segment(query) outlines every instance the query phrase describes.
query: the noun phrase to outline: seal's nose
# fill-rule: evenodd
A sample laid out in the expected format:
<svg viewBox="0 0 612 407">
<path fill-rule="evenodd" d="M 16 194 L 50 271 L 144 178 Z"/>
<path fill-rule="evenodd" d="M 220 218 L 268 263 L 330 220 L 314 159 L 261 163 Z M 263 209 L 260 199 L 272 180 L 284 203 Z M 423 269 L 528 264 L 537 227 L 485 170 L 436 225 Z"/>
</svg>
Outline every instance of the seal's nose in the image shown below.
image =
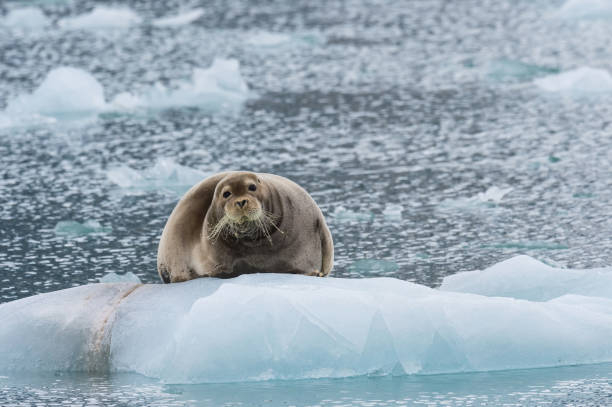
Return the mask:
<svg viewBox="0 0 612 407">
<path fill-rule="evenodd" d="M 236 201 L 236 205 L 241 208 L 242 208 L 249 202 L 247 201 L 249 200 L 245 199 L 241 201 Z"/>
</svg>

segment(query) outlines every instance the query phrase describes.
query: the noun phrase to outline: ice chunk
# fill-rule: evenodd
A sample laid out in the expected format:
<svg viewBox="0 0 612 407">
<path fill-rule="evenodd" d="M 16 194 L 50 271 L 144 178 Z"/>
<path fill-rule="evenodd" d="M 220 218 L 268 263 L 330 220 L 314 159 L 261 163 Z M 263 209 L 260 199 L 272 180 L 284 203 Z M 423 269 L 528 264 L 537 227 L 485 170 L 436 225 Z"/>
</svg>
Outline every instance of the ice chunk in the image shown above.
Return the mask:
<svg viewBox="0 0 612 407">
<path fill-rule="evenodd" d="M 102 6 L 98 6 L 88 13 L 74 17 L 63 18 L 58 22 L 59 26 L 65 29 L 93 29 L 91 30 L 110 28 L 123 28 L 139 24 L 143 21 L 135 12 L 128 8 L 114 8 Z"/>
<path fill-rule="evenodd" d="M 365 375 L 459 372 L 541 367 L 612 361 L 612 298 L 599 292 L 582 291 L 582 295 L 565 295 L 551 300 L 533 301 L 438 290 L 391 278 L 342 279 L 283 274 L 253 274 L 231 279 L 197 279 L 185 283 L 144 285 L 124 283 L 96 284 L 39 295 L 0 305 L 0 373 L 22 370 L 103 370 L 136 372 L 172 383 L 219 382 L 277 379 L 295 379 Z M 560 293 L 573 291 L 577 280 L 565 279 L 560 283 L 552 276 L 547 280 L 531 273 L 523 273 L 520 280 L 523 286 L 549 284 Z M 518 264 L 543 267 L 527 258 L 518 258 Z M 522 296 L 521 288 L 517 287 L 510 295 Z M 507 281 L 511 287 L 515 280 L 512 276 Z M 506 275 L 499 275 L 501 287 Z"/>
<path fill-rule="evenodd" d="M 15 29 L 29 29 L 29 30 L 45 28 L 50 24 L 48 19 L 41 10 L 35 7 L 26 7 L 22 8 L 10 10 L 6 16 L 0 20 L 0 25 Z"/>
<path fill-rule="evenodd" d="M 96 113 L 108 109 L 104 97 L 104 90 L 101 84 L 89 73 L 81 69 L 70 67 L 60 67 L 51 70 L 38 88 L 32 94 L 22 95 L 9 101 L 5 113 L 9 115 L 39 115 L 55 117 L 59 115 Z"/>
<path fill-rule="evenodd" d="M 462 198 L 443 201 L 440 205 L 440 209 L 474 209 L 489 208 L 497 206 L 508 193 L 512 191 L 512 188 L 500 188 L 496 186 L 492 186 L 484 192 L 480 192 L 476 196 L 468 198 Z"/>
<path fill-rule="evenodd" d="M 372 221 L 374 217 L 373 213 L 368 211 L 360 212 L 355 211 L 345 208 L 341 206 L 337 206 L 334 211 L 331 215 L 333 219 L 339 222 L 349 222 L 347 223 L 356 222 L 367 222 Z"/>
<path fill-rule="evenodd" d="M 554 268 L 527 256 L 518 256 L 497 264 L 487 269 L 460 273 L 446 277 L 442 283 L 441 290 L 471 293 L 489 296 L 496 296 L 517 298 L 535 301 L 546 301 L 569 294 L 589 296 L 598 296 L 612 299 L 612 268 L 584 270 L 577 270 Z"/>
<path fill-rule="evenodd" d="M 556 14 L 556 17 L 564 19 L 587 19 L 612 18 L 612 1 L 608 0 L 567 0 Z"/>
<path fill-rule="evenodd" d="M 88 220 L 83 223 L 81 223 L 74 221 L 62 221 L 58 222 L 54 229 L 55 233 L 60 236 L 74 237 L 86 235 L 91 234 L 100 234 L 109 233 L 112 229 L 109 227 L 104 227 L 97 221 L 92 220 Z"/>
<path fill-rule="evenodd" d="M 354 262 L 348 267 L 349 275 L 359 277 L 365 276 L 370 277 L 382 277 L 391 275 L 398 271 L 399 267 L 397 263 L 388 260 L 368 259 L 362 259 Z"/>
<path fill-rule="evenodd" d="M 403 209 L 402 205 L 396 204 L 387 204 L 384 210 L 383 211 L 383 215 L 386 221 L 389 222 L 398 222 L 402 220 L 402 213 Z"/>
<path fill-rule="evenodd" d="M 281 33 L 263 32 L 259 32 L 253 34 L 248 37 L 246 41 L 248 44 L 263 47 L 274 47 L 285 44 L 289 43 L 291 40 L 291 36 Z"/>
<path fill-rule="evenodd" d="M 189 188 L 206 178 L 207 174 L 198 170 L 178 164 L 169 158 L 159 158 L 152 167 L 139 171 L 125 165 L 112 168 L 107 171 L 107 176 L 109 180 L 122 188 L 128 194 L 135 194 L 144 193 L 151 191 L 168 192 L 172 194 L 181 195 L 186 192 Z"/>
<path fill-rule="evenodd" d="M 195 21 L 199 18 L 204 14 L 204 9 L 200 8 L 195 8 L 195 9 L 177 14 L 178 15 L 160 18 L 153 20 L 152 25 L 160 27 L 166 27 L 186 25 L 191 23 Z"/>
<path fill-rule="evenodd" d="M 216 58 L 208 69 L 195 68 L 190 81 L 179 82 L 175 87 L 171 88 L 158 84 L 138 95 L 125 92 L 116 96 L 111 103 L 115 110 L 144 108 L 149 109 L 161 109 L 180 106 L 197 106 L 213 110 L 234 108 L 241 105 L 249 96 L 248 86 L 240 74 L 239 64 L 237 60 Z"/>
<path fill-rule="evenodd" d="M 554 68 L 525 63 L 521 61 L 503 59 L 490 62 L 486 67 L 487 75 L 491 80 L 495 81 L 504 82 L 516 80 L 517 81 L 529 81 L 537 77 L 549 74 L 558 73 L 558 69 Z"/>
<path fill-rule="evenodd" d="M 602 69 L 598 69 L 587 67 L 582 67 L 558 74 L 544 77 L 534 80 L 535 85 L 544 91 L 553 92 L 595 93 L 606 92 L 612 91 L 612 77 L 608 71 Z"/>
<path fill-rule="evenodd" d="M 137 275 L 131 272 L 128 272 L 124 274 L 118 274 L 113 272 L 109 272 L 103 277 L 99 279 L 99 283 L 141 283 L 141 281 Z"/>
</svg>

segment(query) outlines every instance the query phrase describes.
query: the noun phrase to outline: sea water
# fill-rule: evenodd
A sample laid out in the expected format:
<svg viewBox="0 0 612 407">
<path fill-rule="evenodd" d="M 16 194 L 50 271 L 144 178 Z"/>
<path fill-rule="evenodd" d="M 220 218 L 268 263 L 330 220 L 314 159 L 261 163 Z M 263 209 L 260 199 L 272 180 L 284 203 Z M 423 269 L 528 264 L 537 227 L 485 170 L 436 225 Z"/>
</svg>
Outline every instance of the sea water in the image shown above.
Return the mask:
<svg viewBox="0 0 612 407">
<path fill-rule="evenodd" d="M 132 1 L 118 5 L 56 0 L 52 2 L 5 2 L 0 5 L 0 300 L 4 302 L 98 281 L 111 273 L 132 273 L 145 283 L 159 282 L 155 267 L 157 242 L 166 219 L 182 192 L 197 178 L 225 169 L 248 169 L 285 175 L 306 188 L 321 207 L 335 239 L 336 261 L 332 277 L 390 277 L 437 288 L 446 276 L 491 267 L 517 254 L 526 254 L 558 269 L 584 270 L 610 267 L 612 189 L 610 59 L 608 39 L 612 37 L 608 2 L 429 1 L 402 3 L 387 1 L 305 2 L 253 4 L 239 1 L 217 3 Z M 71 404 L 115 403 L 218 405 L 223 403 L 264 404 L 268 393 L 273 404 L 392 403 L 501 404 L 607 404 L 610 392 L 608 364 L 509 372 L 346 379 L 233 386 L 166 385 L 129 376 L 69 375 L 19 378 L 13 374 L 0 378 L 4 404 L 50 400 Z M 530 286 L 517 287 L 530 302 L 558 294 L 559 281 L 535 293 Z M 477 295 L 504 295 L 491 279 Z"/>
</svg>

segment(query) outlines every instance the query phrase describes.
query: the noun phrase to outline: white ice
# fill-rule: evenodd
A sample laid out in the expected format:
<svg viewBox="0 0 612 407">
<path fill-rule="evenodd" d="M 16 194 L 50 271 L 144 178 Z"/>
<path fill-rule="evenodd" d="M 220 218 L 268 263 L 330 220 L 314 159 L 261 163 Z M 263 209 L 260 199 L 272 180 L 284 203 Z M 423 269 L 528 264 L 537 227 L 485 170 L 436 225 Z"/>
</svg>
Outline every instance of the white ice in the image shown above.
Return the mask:
<svg viewBox="0 0 612 407">
<path fill-rule="evenodd" d="M 610 270 L 584 270 L 565 279 L 567 270 L 553 269 L 527 257 L 519 257 L 493 267 L 498 286 L 507 297 L 438 290 L 391 278 L 340 279 L 281 274 L 254 274 L 227 280 L 201 279 L 172 285 L 124 283 L 93 284 L 35 296 L 0 305 L 0 374 L 17 370 L 28 371 L 104 370 L 136 372 L 172 383 L 191 383 L 310 378 L 482 371 L 607 362 L 612 361 L 612 300 L 609 291 L 593 291 L 589 288 L 610 287 Z M 534 290 L 537 301 L 524 300 L 526 289 Z M 478 287 L 481 275 L 474 274 L 474 286 Z"/>
<path fill-rule="evenodd" d="M 204 15 L 204 9 L 200 8 L 196 8 L 191 10 L 177 14 L 178 15 L 164 17 L 153 20 L 152 23 L 154 26 L 163 27 L 172 27 L 186 25 L 191 23 L 195 21 L 203 15 Z"/>
<path fill-rule="evenodd" d="M 564 19 L 591 19 L 608 18 L 612 17 L 612 0 L 568 0 L 561 7 L 556 14 L 556 17 Z"/>
<path fill-rule="evenodd" d="M 197 68 L 193 70 L 191 81 L 181 81 L 171 88 L 158 84 L 140 94 L 135 94 L 127 92 L 117 95 L 111 104 L 115 110 L 130 110 L 142 108 L 153 109 L 161 109 L 179 106 L 198 106 L 211 109 L 230 109 L 238 106 L 248 98 L 249 94 L 248 86 L 241 75 L 238 60 L 215 58 L 211 66 L 205 69 Z"/>
<path fill-rule="evenodd" d="M 342 206 L 337 206 L 331 214 L 330 214 L 333 219 L 338 222 L 345 222 L 349 223 L 360 222 L 368 222 L 374 220 L 374 215 L 372 212 L 368 211 L 359 212 L 348 209 Z"/>
<path fill-rule="evenodd" d="M 494 207 L 501 203 L 504 197 L 513 190 L 511 187 L 506 188 L 502 188 L 495 186 L 491 186 L 486 191 L 478 193 L 477 195 L 467 198 L 461 198 L 445 200 L 440 205 L 440 209 L 447 210 L 461 209 L 466 210 L 477 210 L 487 208 Z"/>
<path fill-rule="evenodd" d="M 0 19 L 0 26 L 4 26 L 13 29 L 26 29 L 31 30 L 40 29 L 46 27 L 50 24 L 48 19 L 40 9 L 35 7 L 24 7 L 21 8 L 10 10 L 7 15 Z"/>
<path fill-rule="evenodd" d="M 563 92 L 581 94 L 608 92 L 612 91 L 612 75 L 607 71 L 603 69 L 599 69 L 588 67 L 581 67 L 558 74 L 548 76 L 534 80 L 534 84 L 544 91 L 551 92 Z"/>
<path fill-rule="evenodd" d="M 145 193 L 151 191 L 168 192 L 180 196 L 191 187 L 204 179 L 210 174 L 188 167 L 180 165 L 170 158 L 159 158 L 153 166 L 140 171 L 125 165 L 114 167 L 107 170 L 107 178 L 112 182 L 117 185 L 127 194 L 136 194 Z"/>
<path fill-rule="evenodd" d="M 73 114 L 87 114 L 96 113 L 107 109 L 102 85 L 89 73 L 81 69 L 70 67 L 59 67 L 50 71 L 41 84 L 33 93 L 19 96 L 9 101 L 4 113 L 9 116 L 35 115 L 50 116 Z"/>
<path fill-rule="evenodd" d="M 246 40 L 247 44 L 263 47 L 274 47 L 285 44 L 289 43 L 293 39 L 289 35 L 281 33 L 265 32 L 258 32 L 256 33 L 250 34 Z"/>
<path fill-rule="evenodd" d="M 88 220 L 80 224 L 78 221 L 61 221 L 56 224 L 54 231 L 58 236 L 74 237 L 92 234 L 100 234 L 109 233 L 112 229 L 109 227 L 102 226 L 98 221 L 92 220 Z"/>
<path fill-rule="evenodd" d="M 612 299 L 612 268 L 578 270 L 554 268 L 527 256 L 518 256 L 497 264 L 487 269 L 460 273 L 449 276 L 444 279 L 440 290 L 472 293 L 491 297 L 495 296 L 517 298 L 533 301 L 546 301 L 569 294 Z"/>
<path fill-rule="evenodd" d="M 61 28 L 73 30 L 76 29 L 84 29 L 89 30 L 125 28 L 133 25 L 137 25 L 142 22 L 142 18 L 129 8 L 115 8 L 102 6 L 98 6 L 89 12 L 78 16 L 61 19 L 58 24 Z"/>
<path fill-rule="evenodd" d="M 110 272 L 106 274 L 101 278 L 99 278 L 99 283 L 141 283 L 140 279 L 135 273 L 129 272 L 123 274 L 113 273 L 115 272 Z"/>
<path fill-rule="evenodd" d="M 6 109 L 0 113 L 0 127 L 10 127 L 22 125 L 57 123 L 59 121 L 74 120 L 94 117 L 103 112 L 131 112 L 139 110 L 154 110 L 185 106 L 194 106 L 213 111 L 232 111 L 240 106 L 250 95 L 246 82 L 241 75 L 238 61 L 233 59 L 224 59 L 216 58 L 208 69 L 194 68 L 191 81 L 180 81 L 170 88 L 158 84 L 146 89 L 140 94 L 125 92 L 118 94 L 109 104 L 106 100 L 103 86 L 94 76 L 82 69 L 64 66 L 51 70 L 40 85 L 31 93 L 22 95 L 9 99 Z"/>
</svg>

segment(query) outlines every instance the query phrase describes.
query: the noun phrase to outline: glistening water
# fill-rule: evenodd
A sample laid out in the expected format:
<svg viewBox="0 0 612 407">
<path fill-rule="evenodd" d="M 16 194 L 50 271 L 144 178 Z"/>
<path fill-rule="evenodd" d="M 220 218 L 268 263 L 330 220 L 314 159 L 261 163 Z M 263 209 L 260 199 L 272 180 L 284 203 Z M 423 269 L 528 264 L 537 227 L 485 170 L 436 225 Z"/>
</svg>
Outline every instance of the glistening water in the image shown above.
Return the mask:
<svg viewBox="0 0 612 407">
<path fill-rule="evenodd" d="M 133 272 L 145 283 L 159 282 L 155 267 L 157 243 L 167 217 L 183 191 L 205 175 L 225 169 L 246 169 L 288 176 L 307 189 L 323 210 L 335 240 L 335 277 L 391 276 L 435 287 L 446 274 L 484 268 L 521 252 L 562 267 L 588 268 L 612 265 L 612 50 L 612 7 L 605 2 L 551 1 L 294 1 L 130 1 L 110 6 L 106 1 L 48 1 L 3 1 L 0 5 L 0 302 L 96 281 L 109 272 Z M 291 405 L 538 404 L 606 405 L 612 403 L 610 365 L 600 365 L 484 374 L 356 379 L 232 385 L 166 386 L 140 377 L 71 375 L 0 378 L 0 404 L 148 405 L 193 404 Z"/>
</svg>

